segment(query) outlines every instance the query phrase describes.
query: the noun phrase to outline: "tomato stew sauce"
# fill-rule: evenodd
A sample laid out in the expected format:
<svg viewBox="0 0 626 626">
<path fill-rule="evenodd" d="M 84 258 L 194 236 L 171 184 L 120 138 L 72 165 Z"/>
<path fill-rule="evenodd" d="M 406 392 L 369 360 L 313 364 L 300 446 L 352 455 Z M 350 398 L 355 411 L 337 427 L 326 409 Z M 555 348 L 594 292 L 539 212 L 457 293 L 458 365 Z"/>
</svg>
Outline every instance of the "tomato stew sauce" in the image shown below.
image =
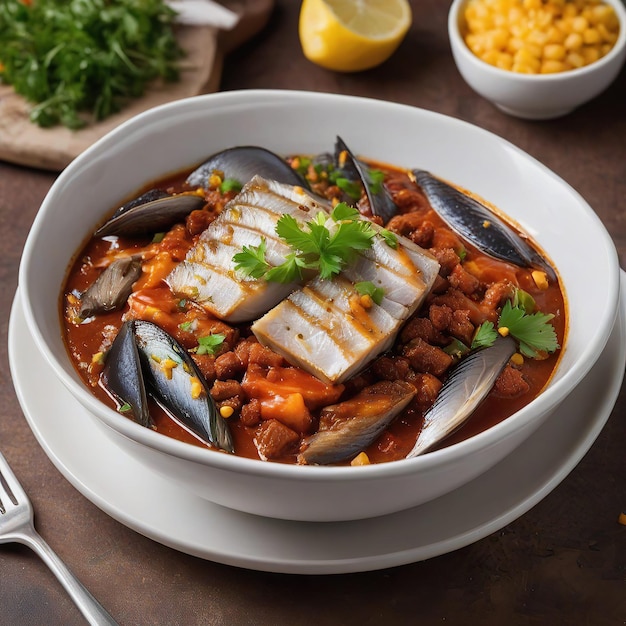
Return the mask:
<svg viewBox="0 0 626 626">
<path fill-rule="evenodd" d="M 297 388 L 322 395 L 315 399 L 328 405 L 348 398 L 364 387 L 382 379 L 407 380 L 418 389 L 414 400 L 365 452 L 371 464 L 403 459 L 413 446 L 423 423 L 423 414 L 433 402 L 455 359 L 444 350 L 455 338 L 469 346 L 478 325 L 485 320 L 497 322 L 499 310 L 517 286 L 533 296 L 539 311 L 551 314 L 559 345 L 563 346 L 566 324 L 565 300 L 557 282 L 537 286 L 531 272 L 484 255 L 449 229 L 432 209 L 423 194 L 406 173 L 384 164 L 368 163 L 384 172 L 386 185 L 400 211 L 385 226 L 431 252 L 441 264 L 439 275 L 423 306 L 404 324 L 392 349 L 369 364 L 366 369 L 335 390 L 290 365 L 282 357 L 257 342 L 247 325 L 230 325 L 212 317 L 200 307 L 173 295 L 163 280 L 175 264 L 182 260 L 199 236 L 236 192 L 204 191 L 206 206 L 190 214 L 185 222 L 172 227 L 158 242 L 151 234 L 140 240 L 118 237 L 92 238 L 83 248 L 69 271 L 62 304 L 67 348 L 81 377 L 99 399 L 113 408 L 119 408 L 99 381 L 107 351 L 124 319 L 146 319 L 159 325 L 193 353 L 200 337 L 221 332 L 226 338 L 216 354 L 192 355 L 209 384 L 216 407 L 232 407 L 232 414 L 228 419 L 237 455 L 293 464 L 303 438 L 315 431 L 319 410 L 312 411 L 312 429 L 299 433 L 291 416 L 278 412 L 261 415 L 259 400 L 248 396 L 240 383 L 247 371 L 258 371 L 291 391 Z M 440 447 L 465 439 L 500 422 L 534 399 L 548 382 L 558 360 L 559 352 L 537 358 L 512 359 L 500 376 L 493 390 L 464 426 L 441 443 Z M 130 253 L 142 253 L 143 272 L 123 309 L 79 320 L 76 316 L 81 295 L 109 262 Z M 152 401 L 151 412 L 158 432 L 194 445 L 210 447 Z M 310 170 L 313 190 L 331 199 L 339 197 L 342 191 Z M 170 192 L 184 190 L 184 174 L 157 181 L 156 186 Z M 362 214 L 372 217 L 365 193 L 357 205 Z"/>
</svg>

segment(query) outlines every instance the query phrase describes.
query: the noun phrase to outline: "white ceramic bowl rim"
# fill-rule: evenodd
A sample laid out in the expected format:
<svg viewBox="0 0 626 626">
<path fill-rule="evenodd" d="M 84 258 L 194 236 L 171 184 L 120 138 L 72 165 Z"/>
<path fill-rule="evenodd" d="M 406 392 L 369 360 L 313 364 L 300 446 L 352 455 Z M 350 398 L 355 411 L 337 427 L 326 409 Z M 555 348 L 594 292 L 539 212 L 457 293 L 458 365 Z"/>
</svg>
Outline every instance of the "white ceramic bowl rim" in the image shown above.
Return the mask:
<svg viewBox="0 0 626 626">
<path fill-rule="evenodd" d="M 125 122 L 98 141 L 78 157 L 60 174 L 47 195 L 34 222 L 25 246 L 20 268 L 19 279 L 26 320 L 41 351 L 66 387 L 93 413 L 104 421 L 106 425 L 132 440 L 174 456 L 228 471 L 286 480 L 363 481 L 412 474 L 420 470 L 444 464 L 457 457 L 483 452 L 502 436 L 508 436 L 524 426 L 528 413 L 550 411 L 562 401 L 568 391 L 581 381 L 600 355 L 607 341 L 617 313 L 619 293 L 619 265 L 614 244 L 598 217 L 580 196 L 550 170 L 509 142 L 469 123 L 433 112 L 405 105 L 352 96 L 299 91 L 261 90 L 225 92 L 200 96 L 162 105 Z M 443 118 L 456 128 L 468 127 L 475 133 L 493 138 L 510 150 L 522 155 L 549 176 L 569 188 L 571 193 L 579 198 L 582 208 L 598 226 L 598 232 L 612 260 L 608 268 L 609 306 L 599 313 L 600 321 L 594 335 L 578 361 L 558 380 L 551 385 L 549 394 L 542 394 L 510 418 L 464 441 L 413 459 L 359 467 L 325 466 L 302 466 L 260 461 L 216 452 L 184 443 L 140 426 L 107 407 L 88 391 L 84 385 L 68 375 L 58 358 L 45 342 L 30 301 L 25 295 L 28 291 L 31 269 L 46 207 L 53 203 L 59 190 L 82 171 L 91 161 L 98 160 L 119 141 L 129 136 L 135 127 L 150 127 L 173 113 L 179 116 L 205 109 L 236 106 L 243 99 L 258 104 L 288 106 L 300 103 L 320 104 L 349 103 L 355 106 L 365 103 L 379 107 L 384 114 L 407 110 L 419 111 L 421 115 L 433 120 Z M 146 181 L 137 181 L 138 188 Z"/>
<path fill-rule="evenodd" d="M 459 45 L 457 50 L 475 65 L 481 67 L 483 71 L 496 76 L 514 78 L 522 83 L 543 82 L 566 82 L 596 71 L 611 63 L 615 57 L 619 55 L 626 46 L 626 8 L 621 0 L 601 0 L 613 7 L 620 23 L 618 38 L 609 52 L 598 60 L 582 67 L 560 72 L 545 74 L 527 74 L 501 69 L 482 60 L 470 50 L 461 34 L 459 27 L 462 18 L 461 11 L 469 0 L 454 0 L 448 15 L 448 29 L 450 36 L 454 37 Z"/>
</svg>

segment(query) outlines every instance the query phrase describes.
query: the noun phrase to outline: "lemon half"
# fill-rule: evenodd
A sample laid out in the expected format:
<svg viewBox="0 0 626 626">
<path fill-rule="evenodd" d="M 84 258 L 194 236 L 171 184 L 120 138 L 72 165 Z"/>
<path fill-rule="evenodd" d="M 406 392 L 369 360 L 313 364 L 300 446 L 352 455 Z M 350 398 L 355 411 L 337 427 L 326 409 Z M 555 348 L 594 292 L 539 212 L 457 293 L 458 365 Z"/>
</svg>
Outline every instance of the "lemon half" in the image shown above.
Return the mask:
<svg viewBox="0 0 626 626">
<path fill-rule="evenodd" d="M 303 0 L 300 12 L 299 25 L 299 36 L 303 52 L 307 59 L 325 68 L 337 71 L 348 72 L 360 71 L 374 67 L 388 59 L 402 42 L 412 22 L 412 13 L 407 0 Z"/>
</svg>

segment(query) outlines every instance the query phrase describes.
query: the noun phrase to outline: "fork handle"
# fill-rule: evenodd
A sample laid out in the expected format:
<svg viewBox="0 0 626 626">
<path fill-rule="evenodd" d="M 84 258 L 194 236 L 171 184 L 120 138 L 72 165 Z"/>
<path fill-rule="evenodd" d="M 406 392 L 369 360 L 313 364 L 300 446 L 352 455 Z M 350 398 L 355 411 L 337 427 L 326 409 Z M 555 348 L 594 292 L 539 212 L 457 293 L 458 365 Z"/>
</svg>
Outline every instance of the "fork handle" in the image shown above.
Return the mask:
<svg viewBox="0 0 626 626">
<path fill-rule="evenodd" d="M 21 532 L 16 539 L 29 547 L 37 553 L 59 580 L 83 615 L 92 626 L 120 626 L 75 576 L 41 536 L 32 528 L 27 532 Z"/>
</svg>

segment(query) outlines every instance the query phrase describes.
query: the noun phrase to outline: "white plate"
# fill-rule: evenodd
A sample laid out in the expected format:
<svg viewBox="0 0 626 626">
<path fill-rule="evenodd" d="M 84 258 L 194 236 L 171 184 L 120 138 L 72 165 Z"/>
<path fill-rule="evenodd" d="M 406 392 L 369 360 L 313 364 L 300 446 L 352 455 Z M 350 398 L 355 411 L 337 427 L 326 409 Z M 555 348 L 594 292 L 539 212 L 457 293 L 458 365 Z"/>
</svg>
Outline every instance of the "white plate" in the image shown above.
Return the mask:
<svg viewBox="0 0 626 626">
<path fill-rule="evenodd" d="M 620 314 L 605 351 L 581 384 L 532 436 L 503 461 L 478 478 L 451 493 L 413 509 L 378 518 L 340 523 L 302 523 L 259 517 L 227 509 L 183 491 L 153 473 L 122 450 L 98 430 L 103 427 L 82 408 L 49 369 L 48 363 L 38 354 L 27 327 L 18 291 L 13 306 L 9 329 L 9 356 L 14 384 L 25 416 L 37 439 L 56 467 L 82 494 L 115 519 L 142 534 L 177 550 L 221 563 L 265 571 L 305 574 L 329 574 L 374 570 L 424 560 L 464 547 L 494 532 L 521 516 L 549 493 L 566 477 L 592 445 L 610 416 L 621 386 L 626 358 L 626 280 L 623 273 Z"/>
</svg>

